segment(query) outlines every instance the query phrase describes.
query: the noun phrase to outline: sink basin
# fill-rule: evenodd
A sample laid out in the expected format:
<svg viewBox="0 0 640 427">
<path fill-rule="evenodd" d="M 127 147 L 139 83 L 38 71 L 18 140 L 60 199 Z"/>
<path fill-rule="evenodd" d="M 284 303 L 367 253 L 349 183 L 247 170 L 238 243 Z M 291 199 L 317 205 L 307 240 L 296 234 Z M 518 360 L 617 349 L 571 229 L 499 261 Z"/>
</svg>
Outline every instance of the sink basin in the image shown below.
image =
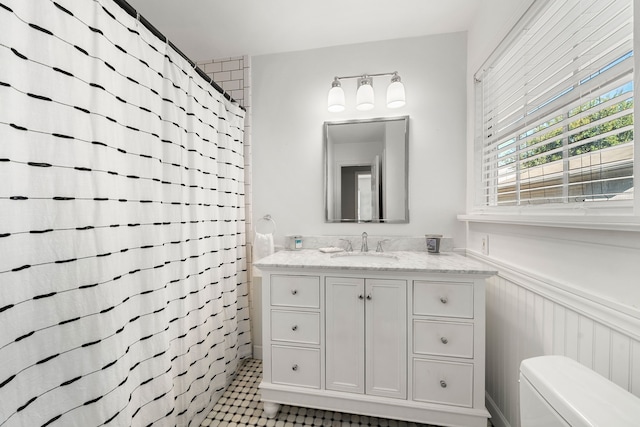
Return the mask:
<svg viewBox="0 0 640 427">
<path fill-rule="evenodd" d="M 376 252 L 342 252 L 331 255 L 331 258 L 338 259 L 342 259 L 346 261 L 352 262 L 367 263 L 392 263 L 398 260 L 398 258 L 395 254 Z"/>
</svg>

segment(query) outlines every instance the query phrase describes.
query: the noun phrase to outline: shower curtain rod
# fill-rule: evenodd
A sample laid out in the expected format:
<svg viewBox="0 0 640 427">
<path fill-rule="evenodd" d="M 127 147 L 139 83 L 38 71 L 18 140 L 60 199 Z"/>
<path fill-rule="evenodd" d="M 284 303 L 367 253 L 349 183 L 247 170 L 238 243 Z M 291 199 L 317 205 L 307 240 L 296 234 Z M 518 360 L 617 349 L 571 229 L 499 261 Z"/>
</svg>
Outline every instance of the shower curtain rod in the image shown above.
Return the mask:
<svg viewBox="0 0 640 427">
<path fill-rule="evenodd" d="M 197 64 L 188 57 L 165 36 L 125 0 L 114 0 L 117 5 L 119 6 L 130 15 L 135 18 L 147 28 L 155 36 L 166 43 L 189 63 L 203 79 L 207 80 L 209 84 L 231 102 L 238 104 L 243 111 L 247 110 L 242 106 L 214 81 L 212 77 L 208 76 L 205 72 L 198 67 Z"/>
</svg>

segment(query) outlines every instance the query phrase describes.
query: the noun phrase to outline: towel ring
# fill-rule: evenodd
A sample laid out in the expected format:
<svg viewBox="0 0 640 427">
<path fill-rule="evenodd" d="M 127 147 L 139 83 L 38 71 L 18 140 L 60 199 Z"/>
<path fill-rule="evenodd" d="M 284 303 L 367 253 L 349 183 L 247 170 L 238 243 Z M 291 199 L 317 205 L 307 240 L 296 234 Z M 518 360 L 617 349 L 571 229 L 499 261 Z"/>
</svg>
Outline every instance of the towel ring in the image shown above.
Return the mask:
<svg viewBox="0 0 640 427">
<path fill-rule="evenodd" d="M 270 214 L 266 214 L 256 222 L 256 232 L 259 232 L 263 234 L 275 234 L 276 230 L 276 224 L 274 220 L 272 218 Z M 267 231 L 263 232 L 258 230 L 261 225 L 263 225 L 267 227 Z"/>
</svg>

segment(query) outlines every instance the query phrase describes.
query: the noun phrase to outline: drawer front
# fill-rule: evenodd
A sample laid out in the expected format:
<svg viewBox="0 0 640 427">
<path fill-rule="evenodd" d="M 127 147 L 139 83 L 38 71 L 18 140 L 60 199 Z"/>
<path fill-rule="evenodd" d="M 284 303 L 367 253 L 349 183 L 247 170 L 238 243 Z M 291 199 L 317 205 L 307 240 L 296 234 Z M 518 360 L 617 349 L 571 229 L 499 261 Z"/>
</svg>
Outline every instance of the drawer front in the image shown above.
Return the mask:
<svg viewBox="0 0 640 427">
<path fill-rule="evenodd" d="M 272 310 L 271 315 L 271 332 L 272 340 L 277 341 L 286 341 L 304 344 L 320 344 L 320 314 L 316 312 L 296 312 L 290 311 Z"/>
<path fill-rule="evenodd" d="M 466 282 L 440 282 L 414 281 L 413 292 L 413 315 L 423 315 L 464 318 L 473 318 L 473 284 Z"/>
<path fill-rule="evenodd" d="M 307 307 L 305 308 L 319 308 L 320 296 L 320 284 L 319 277 L 315 276 L 271 275 L 271 305 L 278 306 Z"/>
<path fill-rule="evenodd" d="M 464 407 L 472 407 L 473 399 L 473 365 L 465 363 L 447 362 L 415 358 L 413 364 L 413 400 L 424 402 L 452 405 Z"/>
<path fill-rule="evenodd" d="M 320 389 L 320 353 L 319 349 L 315 349 L 279 346 L 272 345 L 272 382 L 282 384 L 299 386 Z"/>
<path fill-rule="evenodd" d="M 473 358 L 473 331 L 474 325 L 471 323 L 460 323 L 431 321 L 415 319 L 413 323 L 413 352 L 419 354 L 439 355 L 466 358 Z"/>
</svg>

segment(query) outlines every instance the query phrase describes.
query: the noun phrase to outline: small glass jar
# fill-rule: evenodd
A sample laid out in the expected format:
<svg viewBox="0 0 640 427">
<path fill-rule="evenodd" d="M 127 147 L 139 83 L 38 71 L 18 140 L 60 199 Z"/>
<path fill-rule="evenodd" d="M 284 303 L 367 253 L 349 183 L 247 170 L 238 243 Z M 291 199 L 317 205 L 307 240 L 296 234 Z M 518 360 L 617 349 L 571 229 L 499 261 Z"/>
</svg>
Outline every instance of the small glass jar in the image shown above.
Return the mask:
<svg viewBox="0 0 640 427">
<path fill-rule="evenodd" d="M 425 234 L 427 250 L 430 253 L 439 253 L 440 243 L 442 236 L 442 235 L 431 234 L 427 234 L 426 236 Z"/>
</svg>

